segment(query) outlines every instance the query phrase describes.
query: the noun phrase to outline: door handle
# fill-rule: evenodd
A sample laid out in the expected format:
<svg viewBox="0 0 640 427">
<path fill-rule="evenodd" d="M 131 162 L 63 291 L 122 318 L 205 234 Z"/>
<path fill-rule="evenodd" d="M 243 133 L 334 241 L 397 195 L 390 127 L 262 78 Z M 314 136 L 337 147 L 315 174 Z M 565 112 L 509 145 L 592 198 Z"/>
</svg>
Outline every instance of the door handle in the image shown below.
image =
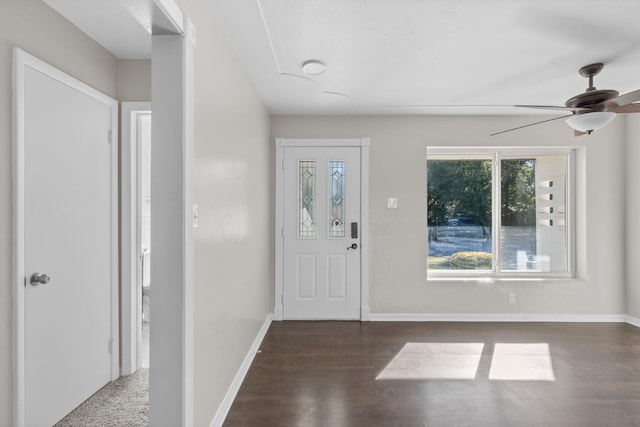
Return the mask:
<svg viewBox="0 0 640 427">
<path fill-rule="evenodd" d="M 354 250 L 358 248 L 358 245 L 355 243 L 354 243 L 348 247 L 347 246 L 347 250 L 353 249 Z"/>
<path fill-rule="evenodd" d="M 40 284 L 46 284 L 49 282 L 50 278 L 51 277 L 46 274 L 41 274 L 36 272 L 31 275 L 30 279 L 30 283 L 31 285 L 36 286 Z"/>
</svg>

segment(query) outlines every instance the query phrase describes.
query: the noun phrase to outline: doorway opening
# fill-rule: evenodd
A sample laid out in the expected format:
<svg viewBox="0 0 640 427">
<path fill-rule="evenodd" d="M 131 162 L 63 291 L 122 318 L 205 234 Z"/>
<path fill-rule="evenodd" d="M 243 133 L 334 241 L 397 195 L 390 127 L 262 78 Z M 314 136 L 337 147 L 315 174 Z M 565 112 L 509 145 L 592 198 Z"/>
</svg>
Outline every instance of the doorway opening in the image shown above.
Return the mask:
<svg viewBox="0 0 640 427">
<path fill-rule="evenodd" d="M 122 362 L 120 379 L 108 384 L 71 412 L 55 426 L 82 425 L 102 425 L 108 420 L 117 424 L 138 425 L 148 425 L 150 349 L 151 277 L 150 273 L 151 249 L 150 241 L 151 225 L 151 112 L 149 103 L 130 103 L 124 102 L 121 109 L 122 206 L 122 290 L 120 303 L 122 307 Z"/>
<path fill-rule="evenodd" d="M 151 130 L 151 111 L 136 112 L 137 124 L 137 139 L 136 144 L 140 155 L 138 164 L 137 183 L 138 194 L 137 201 L 139 209 L 137 209 L 137 220 L 140 225 L 136 240 L 140 242 L 139 246 L 140 262 L 140 281 L 135 287 L 141 289 L 141 304 L 140 309 L 141 317 L 141 341 L 139 345 L 140 368 L 149 368 L 149 345 L 151 313 L 151 270 L 150 266 L 151 256 Z"/>
<path fill-rule="evenodd" d="M 122 263 L 123 269 L 121 301 L 122 308 L 122 360 L 121 371 L 122 375 L 130 375 L 142 368 L 149 368 L 150 352 L 151 288 L 151 123 L 150 102 L 123 102 L 121 110 L 122 134 L 122 213 Z"/>
</svg>

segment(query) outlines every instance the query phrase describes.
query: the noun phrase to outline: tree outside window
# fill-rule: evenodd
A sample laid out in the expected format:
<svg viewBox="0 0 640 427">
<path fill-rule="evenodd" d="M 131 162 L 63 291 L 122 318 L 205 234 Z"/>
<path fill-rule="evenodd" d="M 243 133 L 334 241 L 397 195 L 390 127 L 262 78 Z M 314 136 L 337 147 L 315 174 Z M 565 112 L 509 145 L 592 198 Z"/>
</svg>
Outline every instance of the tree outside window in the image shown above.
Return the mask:
<svg viewBox="0 0 640 427">
<path fill-rule="evenodd" d="M 444 154 L 427 160 L 427 179 L 428 271 L 465 270 L 487 271 L 492 273 L 534 271 L 568 271 L 568 255 L 565 187 L 568 155 L 515 155 L 498 151 L 468 159 L 460 158 L 459 153 L 448 160 Z M 492 185 L 495 178 L 500 185 Z"/>
</svg>

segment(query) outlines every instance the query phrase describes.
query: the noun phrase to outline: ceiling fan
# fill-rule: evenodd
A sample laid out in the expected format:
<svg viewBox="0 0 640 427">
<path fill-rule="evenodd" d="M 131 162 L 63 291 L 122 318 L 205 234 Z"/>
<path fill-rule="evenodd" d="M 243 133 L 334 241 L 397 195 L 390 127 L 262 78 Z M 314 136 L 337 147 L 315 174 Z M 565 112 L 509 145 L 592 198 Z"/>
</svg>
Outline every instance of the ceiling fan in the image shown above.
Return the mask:
<svg viewBox="0 0 640 427">
<path fill-rule="evenodd" d="M 566 101 L 565 106 L 520 105 L 514 107 L 567 111 L 573 114 L 553 118 L 502 131 L 491 134 L 492 136 L 535 125 L 555 120 L 566 118 L 567 124 L 573 128 L 575 136 L 589 134 L 601 128 L 614 118 L 617 113 L 640 113 L 640 103 L 634 103 L 640 100 L 640 89 L 621 95 L 615 90 L 606 89 L 602 90 L 596 89 L 593 83 L 593 79 L 605 66 L 601 63 L 594 63 L 580 68 L 579 74 L 589 79 L 589 86 L 584 92 L 573 97 Z"/>
</svg>

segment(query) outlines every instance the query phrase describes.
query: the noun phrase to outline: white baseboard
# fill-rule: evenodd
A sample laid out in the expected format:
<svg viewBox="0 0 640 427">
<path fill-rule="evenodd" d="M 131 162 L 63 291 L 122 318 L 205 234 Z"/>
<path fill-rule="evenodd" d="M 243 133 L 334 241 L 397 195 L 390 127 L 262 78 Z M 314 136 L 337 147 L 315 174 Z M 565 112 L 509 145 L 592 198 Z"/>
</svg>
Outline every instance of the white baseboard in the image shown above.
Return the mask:
<svg viewBox="0 0 640 427">
<path fill-rule="evenodd" d="M 626 318 L 626 323 L 630 324 L 637 327 L 640 327 L 640 319 L 632 316 L 627 315 Z"/>
<path fill-rule="evenodd" d="M 242 383 L 267 332 L 273 320 L 273 314 L 269 314 L 265 320 L 250 348 L 243 362 L 237 372 L 223 400 L 219 406 L 213 419 L 210 425 L 212 427 L 219 427 L 223 424 Z"/>
<path fill-rule="evenodd" d="M 434 314 L 412 313 L 370 313 L 370 321 L 391 321 L 422 322 L 435 321 L 458 322 L 611 322 L 622 323 L 626 322 L 630 323 L 629 316 L 612 314 L 613 315 L 576 315 L 554 314 Z M 640 319 L 636 319 L 639 323 L 640 326 Z"/>
</svg>

